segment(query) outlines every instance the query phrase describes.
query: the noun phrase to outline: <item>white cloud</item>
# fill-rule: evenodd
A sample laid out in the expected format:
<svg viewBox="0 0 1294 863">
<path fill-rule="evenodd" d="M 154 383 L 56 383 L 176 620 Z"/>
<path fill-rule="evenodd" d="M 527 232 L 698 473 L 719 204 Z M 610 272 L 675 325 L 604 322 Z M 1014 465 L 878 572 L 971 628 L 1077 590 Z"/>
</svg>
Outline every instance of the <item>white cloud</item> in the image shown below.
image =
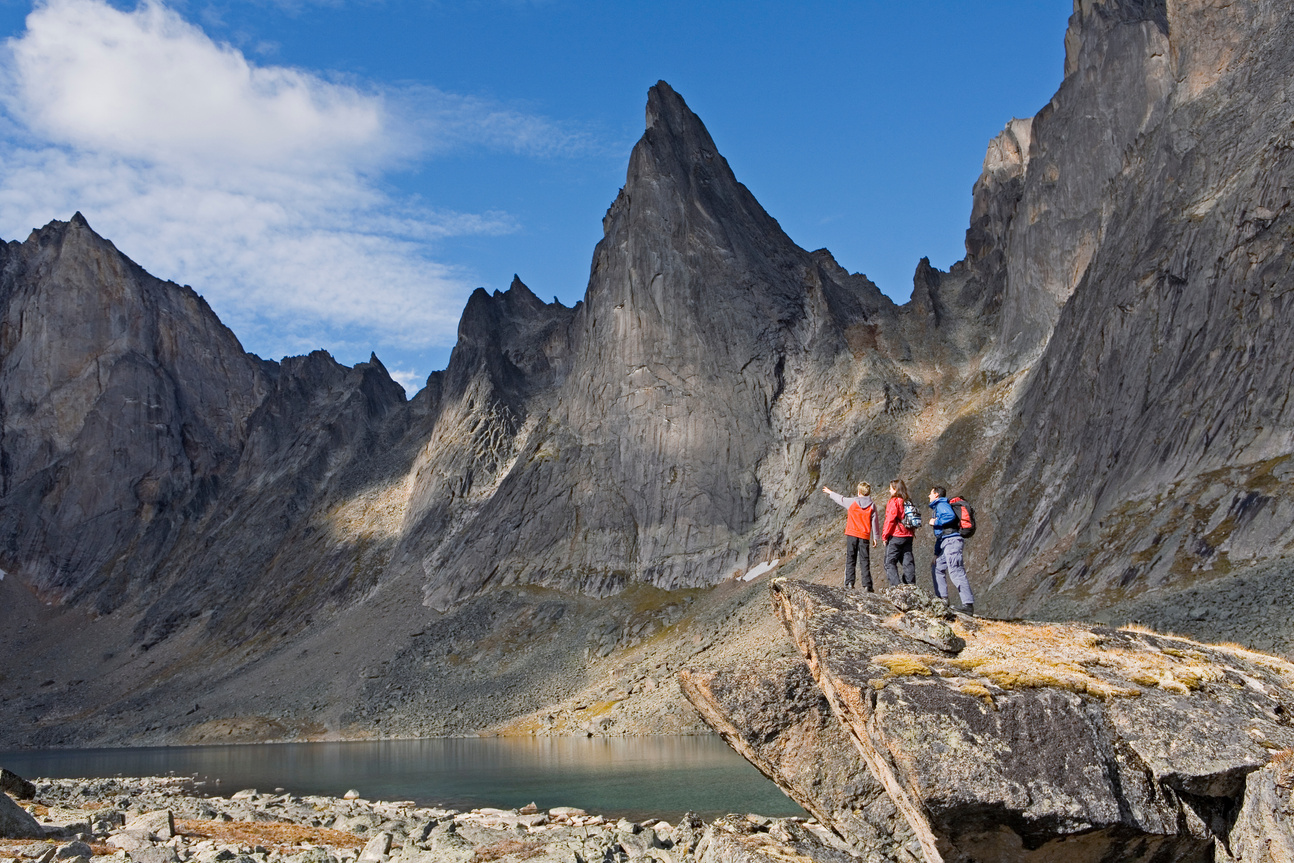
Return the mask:
<svg viewBox="0 0 1294 863">
<path fill-rule="evenodd" d="M 321 172 L 381 157 L 385 122 L 381 97 L 327 82 L 304 71 L 282 67 L 257 67 L 231 46 L 218 44 L 159 2 L 144 2 L 132 12 L 123 12 L 99 0 L 47 0 L 28 16 L 26 34 L 10 43 L 13 77 L 10 99 L 15 114 L 34 131 L 56 141 L 102 153 L 187 165 L 199 159 L 208 164 L 295 167 L 304 163 Z"/>
<path fill-rule="evenodd" d="M 0 236 L 20 239 L 32 228 L 80 209 L 94 228 L 154 274 L 195 285 L 250 349 L 273 357 L 323 346 L 342 355 L 366 355 L 371 345 L 392 345 L 416 350 L 452 344 L 459 314 L 471 287 L 470 275 L 436 260 L 433 244 L 451 237 L 506 232 L 516 228 L 507 214 L 446 212 L 394 198 L 378 186 L 381 170 L 451 148 L 474 145 L 536 155 L 583 147 L 585 142 L 541 118 L 423 86 L 383 92 L 331 82 L 304 70 L 257 65 L 154 0 L 124 12 L 100 0 L 44 0 L 28 15 L 26 32 L 6 42 L 0 66 Z M 421 381 L 427 372 L 401 368 L 401 382 Z"/>
<path fill-rule="evenodd" d="M 398 383 L 411 395 L 417 392 L 424 385 L 427 375 L 419 371 L 398 367 L 390 367 L 388 372 L 394 381 Z"/>
</svg>

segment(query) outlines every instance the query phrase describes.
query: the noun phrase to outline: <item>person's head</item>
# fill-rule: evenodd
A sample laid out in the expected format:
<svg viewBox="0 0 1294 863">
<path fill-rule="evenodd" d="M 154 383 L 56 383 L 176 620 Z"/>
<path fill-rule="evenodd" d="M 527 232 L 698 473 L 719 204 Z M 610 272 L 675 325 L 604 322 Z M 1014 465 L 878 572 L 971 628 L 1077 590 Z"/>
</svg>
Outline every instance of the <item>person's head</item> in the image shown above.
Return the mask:
<svg viewBox="0 0 1294 863">
<path fill-rule="evenodd" d="M 859 482 L 856 488 L 856 492 L 858 496 L 866 496 L 870 495 L 871 487 L 869 483 L 865 482 Z"/>
<path fill-rule="evenodd" d="M 932 486 L 930 493 L 930 501 L 932 502 L 940 498 L 945 498 L 947 495 L 946 489 L 941 486 Z"/>
<path fill-rule="evenodd" d="M 901 479 L 896 478 L 890 481 L 889 488 L 891 497 L 897 497 L 905 501 L 911 499 L 906 487 L 905 482 Z"/>
</svg>

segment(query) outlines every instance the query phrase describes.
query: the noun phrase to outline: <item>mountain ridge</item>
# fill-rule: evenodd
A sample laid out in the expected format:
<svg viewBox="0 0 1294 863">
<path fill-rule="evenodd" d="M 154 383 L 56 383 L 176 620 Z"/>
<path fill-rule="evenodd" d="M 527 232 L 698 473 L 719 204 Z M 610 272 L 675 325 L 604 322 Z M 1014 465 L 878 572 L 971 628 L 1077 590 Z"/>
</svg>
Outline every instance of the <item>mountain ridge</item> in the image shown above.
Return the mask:
<svg viewBox="0 0 1294 863">
<path fill-rule="evenodd" d="M 137 709 L 157 718 L 150 740 L 173 740 L 255 710 L 304 735 L 318 703 L 327 734 L 452 733 L 524 722 L 552 733 L 581 729 L 590 695 L 625 706 L 621 728 L 688 728 L 658 681 L 696 651 L 756 651 L 768 625 L 735 577 L 774 560 L 801 579 L 837 580 L 838 514 L 817 489 L 863 477 L 944 484 L 976 499 L 983 519 L 969 558 L 981 612 L 1089 616 L 1171 608 L 1179 592 L 1252 578 L 1280 585 L 1294 541 L 1294 515 L 1277 492 L 1294 467 L 1287 403 L 1291 164 L 1285 81 L 1294 65 L 1287 23 L 1266 0 L 1243 3 L 1247 15 L 1186 1 L 1081 0 L 1066 35 L 1066 77 L 1055 99 L 1033 118 L 1011 120 L 990 145 L 973 192 L 966 258 L 945 272 L 919 261 L 911 299 L 900 307 L 822 250 L 800 250 L 734 175 L 701 121 L 664 81 L 649 89 L 643 136 L 630 153 L 625 185 L 606 212 L 584 299 L 572 307 L 540 301 L 518 277 L 506 291 L 472 292 L 449 363 L 409 400 L 376 358 L 347 369 L 322 351 L 273 363 L 247 354 L 195 292 L 150 277 L 75 216 L 0 247 L 0 527 L 0 585 L 25 623 L 0 636 L 0 652 L 34 668 L 68 666 L 68 691 L 22 689 L 2 711 L 21 727 L 43 706 L 102 700 L 89 726 L 51 720 L 33 741 L 135 739 L 115 726 Z M 191 717 L 130 700 L 159 686 L 225 693 Z M 35 635 L 40 626 L 90 633 L 76 650 Z"/>
</svg>

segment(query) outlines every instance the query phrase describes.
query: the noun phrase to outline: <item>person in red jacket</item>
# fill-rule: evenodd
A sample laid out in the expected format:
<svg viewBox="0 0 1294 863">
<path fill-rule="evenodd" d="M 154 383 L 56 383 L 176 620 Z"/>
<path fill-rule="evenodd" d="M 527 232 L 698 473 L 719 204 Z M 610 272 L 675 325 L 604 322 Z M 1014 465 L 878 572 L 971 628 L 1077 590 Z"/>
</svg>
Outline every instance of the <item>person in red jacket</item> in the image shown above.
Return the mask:
<svg viewBox="0 0 1294 863">
<path fill-rule="evenodd" d="M 915 584 L 915 562 L 913 554 L 913 531 L 904 521 L 904 507 L 909 498 L 908 491 L 903 480 L 894 478 L 889 485 L 890 498 L 887 503 L 880 537 L 885 544 L 883 564 L 888 581 L 893 586 L 900 584 L 898 566 L 901 559 L 903 568 L 902 582 L 906 584 Z"/>
<path fill-rule="evenodd" d="M 870 484 L 863 482 L 857 485 L 857 497 L 846 498 L 824 486 L 822 491 L 839 505 L 847 510 L 846 533 L 846 572 L 844 584 L 847 589 L 855 588 L 855 565 L 860 559 L 863 578 L 868 593 L 874 591 L 870 568 L 870 557 L 869 542 L 872 547 L 877 545 L 875 537 L 880 522 L 876 508 L 870 496 Z"/>
</svg>

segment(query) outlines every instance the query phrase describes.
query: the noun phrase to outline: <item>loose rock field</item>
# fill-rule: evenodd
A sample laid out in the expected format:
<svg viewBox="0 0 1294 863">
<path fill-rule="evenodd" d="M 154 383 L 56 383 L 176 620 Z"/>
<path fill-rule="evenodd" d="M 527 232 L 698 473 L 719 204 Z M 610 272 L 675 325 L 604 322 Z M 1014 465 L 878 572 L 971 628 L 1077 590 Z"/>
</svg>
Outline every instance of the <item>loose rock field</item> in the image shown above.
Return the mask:
<svg viewBox="0 0 1294 863">
<path fill-rule="evenodd" d="M 729 815 L 708 824 L 690 813 L 674 824 L 654 818 L 641 823 L 607 818 L 571 807 L 506 809 L 482 808 L 466 811 L 420 806 L 411 801 L 369 801 L 349 791 L 343 798 L 292 795 L 276 788 L 271 794 L 248 788 L 224 797 L 203 797 L 189 778 L 35 779 L 32 798 L 15 801 L 36 820 L 44 838 L 0 839 L 0 863 L 442 863 L 486 863 L 490 861 L 569 861 L 573 863 L 635 861 L 719 863 L 744 846 L 825 860 L 847 859 L 834 836 L 815 822 L 797 818 L 769 819 L 754 815 Z"/>
</svg>

